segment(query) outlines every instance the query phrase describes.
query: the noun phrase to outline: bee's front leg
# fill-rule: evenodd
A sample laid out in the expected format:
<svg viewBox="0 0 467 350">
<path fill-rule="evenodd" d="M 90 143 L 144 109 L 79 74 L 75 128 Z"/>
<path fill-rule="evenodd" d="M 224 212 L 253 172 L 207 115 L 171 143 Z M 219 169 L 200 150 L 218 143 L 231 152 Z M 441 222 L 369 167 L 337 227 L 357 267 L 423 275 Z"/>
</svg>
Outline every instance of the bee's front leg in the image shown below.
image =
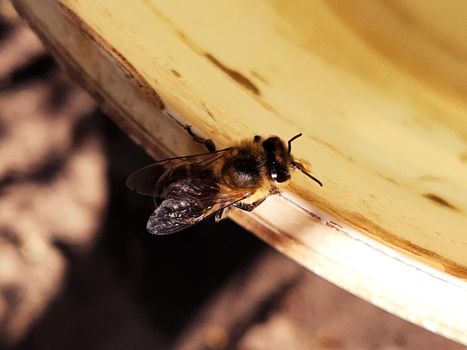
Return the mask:
<svg viewBox="0 0 467 350">
<path fill-rule="evenodd" d="M 215 222 L 218 222 L 227 218 L 227 212 L 231 209 L 228 207 L 221 209 L 220 210 L 216 212 L 215 217 Z"/>
<path fill-rule="evenodd" d="M 263 202 L 267 198 L 262 198 L 250 204 L 241 202 L 239 203 L 235 203 L 234 206 L 239 209 L 250 212 L 253 210 Z"/>
<path fill-rule="evenodd" d="M 211 139 L 205 139 L 196 134 L 192 131 L 192 126 L 190 125 L 185 125 L 184 127 L 187 131 L 190 136 L 192 137 L 195 142 L 203 144 L 207 149 L 211 153 L 216 151 L 216 147 L 214 143 Z"/>
<path fill-rule="evenodd" d="M 263 202 L 266 198 L 262 198 L 250 204 L 246 203 L 236 203 L 232 205 L 236 207 L 236 208 L 249 212 L 253 210 Z M 226 218 L 227 218 L 227 214 L 231 207 L 226 207 L 216 212 L 215 217 L 215 221 L 218 222 Z"/>
</svg>

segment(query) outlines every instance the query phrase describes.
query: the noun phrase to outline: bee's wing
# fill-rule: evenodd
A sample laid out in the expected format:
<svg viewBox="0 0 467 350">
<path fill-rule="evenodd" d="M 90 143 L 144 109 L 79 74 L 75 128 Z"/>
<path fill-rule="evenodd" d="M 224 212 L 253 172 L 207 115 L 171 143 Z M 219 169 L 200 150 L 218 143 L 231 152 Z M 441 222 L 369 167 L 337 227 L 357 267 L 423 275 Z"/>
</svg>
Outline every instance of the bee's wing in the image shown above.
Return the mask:
<svg viewBox="0 0 467 350">
<path fill-rule="evenodd" d="M 157 182 L 161 175 L 168 169 L 186 163 L 198 163 L 203 166 L 209 164 L 225 154 L 231 148 L 227 148 L 214 152 L 204 153 L 195 155 L 171 158 L 158 161 L 137 170 L 128 177 L 125 183 L 128 188 L 142 195 L 154 196 Z"/>
<path fill-rule="evenodd" d="M 173 197 L 165 199 L 155 210 L 149 219 L 147 225 L 147 230 L 151 233 L 157 235 L 165 235 L 175 233 L 187 228 L 197 223 L 213 214 L 238 202 L 248 197 L 252 193 L 245 191 L 230 191 L 227 193 L 219 193 L 215 195 L 207 196 L 195 197 Z"/>
</svg>

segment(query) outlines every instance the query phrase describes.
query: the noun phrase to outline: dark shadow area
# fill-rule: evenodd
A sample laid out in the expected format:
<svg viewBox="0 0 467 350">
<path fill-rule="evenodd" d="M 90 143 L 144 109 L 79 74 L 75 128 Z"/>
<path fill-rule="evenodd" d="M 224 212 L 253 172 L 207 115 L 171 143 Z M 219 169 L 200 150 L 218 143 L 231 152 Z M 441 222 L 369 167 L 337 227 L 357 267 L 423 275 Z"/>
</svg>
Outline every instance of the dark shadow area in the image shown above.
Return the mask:
<svg viewBox="0 0 467 350">
<path fill-rule="evenodd" d="M 44 53 L 34 57 L 29 61 L 27 63 L 16 68 L 7 76 L 5 81 L 0 82 L 0 90 L 8 89 L 13 90 L 25 85 L 39 80 L 46 79 L 58 71 L 58 67 L 53 58 L 48 53 Z"/>
<path fill-rule="evenodd" d="M 12 24 L 5 18 L 1 16 L 0 17 L 0 42 L 4 41 L 9 36 L 13 29 L 14 28 Z"/>
<path fill-rule="evenodd" d="M 45 109 L 50 112 L 51 117 L 58 115 L 55 113 L 66 107 L 72 88 L 66 79 L 63 78 L 62 73 L 56 75 L 56 78 L 54 74 L 54 79 L 50 79 L 49 90 L 49 98 L 45 102 Z"/>
<path fill-rule="evenodd" d="M 7 135 L 8 131 L 8 129 L 5 123 L 1 121 L 1 110 L 0 112 L 0 140 Z"/>
</svg>

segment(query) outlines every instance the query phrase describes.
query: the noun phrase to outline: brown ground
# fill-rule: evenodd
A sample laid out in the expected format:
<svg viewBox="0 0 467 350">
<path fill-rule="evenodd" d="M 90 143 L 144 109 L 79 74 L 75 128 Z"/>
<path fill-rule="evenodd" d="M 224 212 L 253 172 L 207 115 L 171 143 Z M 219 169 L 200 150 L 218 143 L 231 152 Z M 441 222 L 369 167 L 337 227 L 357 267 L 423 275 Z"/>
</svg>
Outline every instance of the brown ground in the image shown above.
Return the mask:
<svg viewBox="0 0 467 350">
<path fill-rule="evenodd" d="M 280 255 L 231 222 L 217 224 L 207 221 L 181 234 L 155 238 L 144 231 L 145 222 L 152 209 L 152 202 L 127 191 L 123 184 L 128 173 L 151 160 L 97 110 L 93 100 L 65 76 L 29 29 L 22 24 L 8 4 L 0 0 L 0 323 L 0 347 L 15 349 L 232 349 L 248 350 L 357 349 L 393 350 L 400 349 L 461 349 L 465 348 L 387 313 L 337 288 Z"/>
</svg>

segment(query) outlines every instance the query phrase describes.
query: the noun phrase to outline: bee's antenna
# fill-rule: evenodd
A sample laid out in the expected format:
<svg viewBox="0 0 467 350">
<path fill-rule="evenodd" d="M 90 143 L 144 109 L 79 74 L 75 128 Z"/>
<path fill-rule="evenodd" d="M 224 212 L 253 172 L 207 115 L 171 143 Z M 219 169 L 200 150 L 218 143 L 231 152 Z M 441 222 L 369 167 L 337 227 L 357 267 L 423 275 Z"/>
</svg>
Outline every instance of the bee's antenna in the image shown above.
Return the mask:
<svg viewBox="0 0 467 350">
<path fill-rule="evenodd" d="M 321 181 L 313 176 L 307 172 L 306 168 L 301 163 L 294 161 L 292 161 L 293 166 L 304 174 L 308 177 L 316 182 L 322 187 L 323 185 Z M 292 140 L 298 137 L 300 136 L 297 136 L 292 139 Z"/>
<path fill-rule="evenodd" d="M 302 133 L 300 133 L 291 138 L 288 142 L 288 153 L 291 154 L 291 143 L 296 139 L 302 136 Z"/>
</svg>

